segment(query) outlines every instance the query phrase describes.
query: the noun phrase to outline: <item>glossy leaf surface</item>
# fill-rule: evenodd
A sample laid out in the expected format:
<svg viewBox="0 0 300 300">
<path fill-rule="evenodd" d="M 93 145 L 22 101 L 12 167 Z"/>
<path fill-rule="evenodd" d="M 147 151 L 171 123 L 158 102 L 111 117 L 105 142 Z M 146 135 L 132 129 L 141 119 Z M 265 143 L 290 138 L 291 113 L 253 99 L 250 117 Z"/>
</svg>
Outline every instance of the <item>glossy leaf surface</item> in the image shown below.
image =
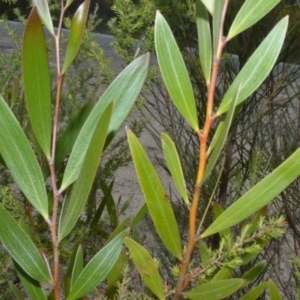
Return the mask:
<svg viewBox="0 0 300 300">
<path fill-rule="evenodd" d="M 229 40 L 250 27 L 257 22 L 276 6 L 281 0 L 246 0 L 236 16 L 230 28 L 227 38 Z"/>
<path fill-rule="evenodd" d="M 286 160 L 270 174 L 263 179 L 240 198 L 227 209 L 225 211 L 220 217 L 213 222 L 201 236 L 202 237 L 206 237 L 223 230 L 236 224 L 250 216 L 267 204 L 271 201 L 294 181 L 300 174 L 300 169 L 299 165 L 300 159 L 300 149 L 298 149 Z"/>
<path fill-rule="evenodd" d="M 46 27 L 52 35 L 54 34 L 54 30 L 50 13 L 48 4 L 48 0 L 32 0 L 34 6 L 36 7 L 40 18 Z"/>
<path fill-rule="evenodd" d="M 139 182 L 141 188 L 150 214 L 156 229 L 166 248 L 176 257 L 181 260 L 182 259 L 181 240 L 177 224 L 172 207 L 171 207 L 169 199 L 155 170 L 148 158 L 142 146 L 134 134 L 128 129 L 127 135 L 131 153 Z"/>
<path fill-rule="evenodd" d="M 62 71 L 63 75 L 65 73 L 75 58 L 79 50 L 82 40 L 86 24 L 90 2 L 90 0 L 84 0 L 84 2 L 80 5 L 75 14 L 71 22 L 69 40 L 66 52 L 66 54 Z"/>
<path fill-rule="evenodd" d="M 188 72 L 181 54 L 171 30 L 163 16 L 158 12 L 156 13 L 155 28 L 155 45 L 158 62 L 162 77 L 168 91 L 175 105 L 181 114 L 195 131 L 199 131 L 197 112 L 192 84 L 191 83 Z"/>
<path fill-rule="evenodd" d="M 219 300 L 229 296 L 239 289 L 243 284 L 244 281 L 241 279 L 229 279 L 227 280 L 223 280 L 211 282 L 201 285 L 187 292 L 184 292 L 183 295 L 188 298 L 194 300 L 204 299 L 215 300 Z"/>
<path fill-rule="evenodd" d="M 227 111 L 240 83 L 242 83 L 240 90 L 239 96 L 237 101 L 237 105 L 241 103 L 259 87 L 271 71 L 278 57 L 286 34 L 288 23 L 288 17 L 285 17 L 277 24 L 248 60 L 226 93 L 220 105 L 216 114 L 220 115 Z"/>
<path fill-rule="evenodd" d="M 5 163 L 19 187 L 30 202 L 41 214 L 48 221 L 48 201 L 42 173 L 33 151 L 23 131 L 15 117 L 1 96 L 0 97 L 0 144 L 0 153 Z"/>
<path fill-rule="evenodd" d="M 198 46 L 199 52 L 200 62 L 207 85 L 210 83 L 211 72 L 212 60 L 212 55 L 211 34 L 209 22 L 209 17 L 206 9 L 201 0 L 196 0 L 196 9 L 198 41 Z"/>
<path fill-rule="evenodd" d="M 187 205 L 189 202 L 188 196 L 186 188 L 185 181 L 178 153 L 177 152 L 175 144 L 167 134 L 162 133 L 161 136 L 162 143 L 162 147 L 167 166 L 171 174 L 172 178 L 179 193 L 182 198 Z"/>
<path fill-rule="evenodd" d="M 15 268 L 17 272 L 18 276 L 22 283 L 26 291 L 32 300 L 47 300 L 46 296 L 39 282 L 30 277 L 27 273 L 24 272 L 20 266 L 16 263 L 14 263 Z"/>
<path fill-rule="evenodd" d="M 122 249 L 123 245 L 123 238 L 128 232 L 123 232 L 98 252 L 89 262 L 80 274 L 72 287 L 69 295 L 66 300 L 75 300 L 85 295 L 104 280 L 114 265 Z"/>
<path fill-rule="evenodd" d="M 104 112 L 97 125 L 87 150 L 78 179 L 73 188 L 70 198 L 66 199 L 63 206 L 59 227 L 58 239 L 61 241 L 72 229 L 75 225 L 83 209 L 93 184 L 96 173 L 99 166 L 100 159 L 106 138 L 109 125 L 113 109 L 113 103 L 111 103 Z"/>
<path fill-rule="evenodd" d="M 154 260 L 146 249 L 133 240 L 129 238 L 124 238 L 124 243 L 127 247 L 129 249 L 131 257 L 134 263 L 144 282 L 151 291 L 156 295 L 158 299 L 162 300 L 165 299 L 164 288 L 162 283 L 162 279 L 158 271 L 158 267 Z"/>
<path fill-rule="evenodd" d="M 114 100 L 115 105 L 108 132 L 106 144 L 113 138 L 128 115 L 140 92 L 145 81 L 149 65 L 149 54 L 145 54 L 132 62 L 111 84 L 101 97 L 89 116 L 78 136 L 69 159 L 65 172 L 61 189 L 62 191 L 77 179 L 86 152 L 97 123 L 107 106 Z"/>
<path fill-rule="evenodd" d="M 49 273 L 47 268 L 38 250 L 32 241 L 26 233 L 21 227 L 11 216 L 6 210 L 2 204 L 0 204 L 0 239 L 2 243 L 12 257 L 25 272 L 34 279 L 38 281 L 41 281 L 50 283 L 51 281 Z"/>
<path fill-rule="evenodd" d="M 34 8 L 31 13 L 26 24 L 23 38 L 22 57 L 22 68 L 25 97 L 30 121 L 36 138 L 41 148 L 48 159 L 50 158 L 51 136 L 51 84 L 49 70 L 47 49 L 46 48 L 46 42 L 43 28 L 36 9 Z"/>
</svg>

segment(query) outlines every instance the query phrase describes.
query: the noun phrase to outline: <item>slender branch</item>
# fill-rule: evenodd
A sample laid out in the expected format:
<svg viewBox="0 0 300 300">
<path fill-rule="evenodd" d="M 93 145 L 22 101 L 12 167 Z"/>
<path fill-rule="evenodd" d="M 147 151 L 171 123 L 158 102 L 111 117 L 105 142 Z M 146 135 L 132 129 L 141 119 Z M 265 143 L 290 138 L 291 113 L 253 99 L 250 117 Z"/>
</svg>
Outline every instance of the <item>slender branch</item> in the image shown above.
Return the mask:
<svg viewBox="0 0 300 300">
<path fill-rule="evenodd" d="M 51 181 L 53 193 L 53 207 L 52 218 L 50 223 L 49 228 L 51 232 L 52 245 L 53 249 L 53 271 L 54 275 L 53 278 L 53 289 L 56 300 L 60 300 L 59 281 L 59 244 L 56 229 L 58 213 L 58 208 L 60 197 L 56 181 L 55 158 L 56 147 L 57 137 L 59 122 L 59 114 L 61 95 L 62 88 L 63 82 L 63 74 L 61 73 L 60 54 L 60 40 L 62 25 L 63 20 L 66 8 L 64 6 L 63 0 L 61 2 L 61 13 L 58 27 L 57 32 L 54 36 L 55 44 L 56 56 L 57 78 L 57 85 L 55 103 L 55 108 L 53 121 L 52 136 L 52 145 L 51 156 L 48 162 L 50 170 L 51 177 Z"/>
<path fill-rule="evenodd" d="M 201 189 L 201 183 L 203 179 L 207 161 L 207 142 L 210 129 L 215 118 L 213 114 L 214 99 L 218 73 L 221 58 L 223 50 L 226 44 L 226 40 L 223 36 L 223 29 L 226 12 L 229 0 L 225 0 L 224 5 L 220 29 L 220 37 L 218 45 L 217 54 L 214 60 L 210 84 L 208 87 L 208 92 L 206 116 L 203 130 L 199 130 L 197 133 L 200 145 L 198 169 L 194 192 L 189 217 L 189 235 L 187 247 L 181 264 L 179 276 L 175 291 L 174 300 L 179 300 L 181 292 L 185 284 L 185 278 L 187 270 L 193 250 L 197 241 L 196 233 L 197 217 L 198 204 L 200 199 Z"/>
</svg>

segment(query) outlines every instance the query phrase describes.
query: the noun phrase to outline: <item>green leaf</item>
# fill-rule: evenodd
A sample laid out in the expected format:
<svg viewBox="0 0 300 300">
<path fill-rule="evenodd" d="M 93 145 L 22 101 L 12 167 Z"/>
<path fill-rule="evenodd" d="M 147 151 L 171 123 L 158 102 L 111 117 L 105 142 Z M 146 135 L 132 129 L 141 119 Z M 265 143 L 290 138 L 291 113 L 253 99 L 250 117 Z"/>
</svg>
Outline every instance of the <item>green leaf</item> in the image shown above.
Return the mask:
<svg viewBox="0 0 300 300">
<path fill-rule="evenodd" d="M 281 1 L 279 0 L 246 0 L 236 16 L 230 28 L 227 38 L 229 40 L 253 25 L 266 15 L 269 12 Z"/>
<path fill-rule="evenodd" d="M 212 16 L 214 13 L 215 0 L 201 0 L 202 2 L 210 13 Z"/>
<path fill-rule="evenodd" d="M 217 111 L 216 115 L 220 115 L 227 111 L 239 85 L 242 83 L 237 103 L 238 105 L 242 102 L 258 88 L 265 79 L 272 69 L 277 59 L 284 40 L 288 24 L 288 15 L 278 23 L 252 55 L 238 75 L 226 93 Z"/>
<path fill-rule="evenodd" d="M 243 275 L 242 279 L 246 280 L 245 281 L 243 287 L 245 287 L 251 283 L 253 281 L 254 281 L 257 276 L 266 268 L 267 264 L 265 261 L 261 261 L 260 263 L 256 265 L 252 268 L 245 274 Z"/>
<path fill-rule="evenodd" d="M 300 169 L 299 165 L 300 157 L 300 148 L 296 151 L 278 167 L 270 174 L 263 179 L 234 203 L 217 219 L 213 222 L 201 236 L 203 238 L 219 232 L 240 222 L 253 214 L 271 201 L 294 181 L 300 174 Z"/>
<path fill-rule="evenodd" d="M 62 71 L 63 75 L 67 70 L 75 58 L 79 50 L 84 32 L 88 15 L 89 6 L 90 4 L 90 0 L 85 0 L 79 7 L 76 12 L 72 20 L 70 28 L 70 33 L 69 40 L 66 52 L 66 54 Z"/>
<path fill-rule="evenodd" d="M 67 2 L 65 6 L 65 7 L 69 7 L 73 2 L 75 0 L 67 0 Z"/>
<path fill-rule="evenodd" d="M 212 64 L 212 55 L 211 34 L 209 22 L 209 17 L 206 9 L 203 4 L 202 0 L 196 0 L 196 7 L 197 27 L 198 39 L 198 43 L 200 62 L 207 85 L 209 85 L 210 81 Z"/>
<path fill-rule="evenodd" d="M 232 294 L 236 291 L 243 285 L 244 281 L 241 279 L 226 279 L 228 280 L 223 280 L 211 282 L 199 286 L 187 292 L 182 293 L 184 296 L 190 298 L 188 299 L 197 300 L 202 299 L 217 300 L 222 299 Z"/>
<path fill-rule="evenodd" d="M 114 137 L 121 125 L 128 115 L 140 92 L 145 81 L 149 65 L 149 54 L 145 54 L 132 62 L 112 83 L 101 97 L 89 116 L 78 136 L 69 159 L 65 172 L 62 184 L 60 189 L 63 190 L 66 188 L 78 178 L 79 172 L 89 144 L 97 123 L 103 112 L 110 103 L 114 101 L 115 105 L 108 132 L 109 133 L 106 141 L 106 145 Z"/>
<path fill-rule="evenodd" d="M 64 285 L 65 297 L 67 297 L 70 291 L 71 287 L 72 276 L 73 270 L 75 267 L 75 262 L 77 258 L 78 254 L 78 252 L 82 251 L 81 245 L 75 245 L 71 254 L 69 263 L 67 271 L 64 278 Z M 83 267 L 82 268 L 80 272 L 82 271 Z M 78 249 L 80 248 L 81 250 Z"/>
<path fill-rule="evenodd" d="M 60 242 L 72 229 L 80 216 L 93 184 L 94 179 L 99 165 L 100 159 L 106 138 L 109 125 L 113 109 L 113 101 L 104 112 L 97 125 L 87 150 L 78 179 L 75 184 L 72 190 L 71 196 L 64 201 L 64 203 L 59 224 L 58 237 Z"/>
<path fill-rule="evenodd" d="M 214 3 L 214 8 L 213 21 L 212 19 L 213 25 L 213 48 L 214 57 L 216 58 L 218 54 L 218 50 L 219 46 L 221 31 L 223 24 L 222 25 L 222 20 L 225 2 L 224 0 L 219 1 L 219 0 Z"/>
<path fill-rule="evenodd" d="M 47 300 L 46 296 L 42 288 L 41 287 L 40 283 L 32 278 L 26 273 L 24 271 L 15 261 L 14 264 L 14 265 L 18 275 L 26 291 L 32 300 Z"/>
<path fill-rule="evenodd" d="M 54 30 L 51 17 L 47 0 L 33 0 L 33 4 L 37 9 L 39 15 L 44 24 L 51 34 L 54 35 Z"/>
<path fill-rule="evenodd" d="M 240 298 L 240 300 L 254 300 L 258 298 L 265 290 L 268 286 L 268 282 L 263 282 L 254 288 L 249 292 L 247 294 Z"/>
<path fill-rule="evenodd" d="M 124 221 L 123 219 L 121 223 L 120 221 L 120 223 L 110 236 L 107 240 L 105 244 L 109 243 L 109 242 L 113 239 L 119 234 L 123 231 L 128 222 L 129 218 L 127 216 L 125 219 L 124 217 Z"/>
<path fill-rule="evenodd" d="M 24 133 L 15 117 L 1 96 L 0 97 L 0 153 L 15 181 L 24 194 L 31 203 L 40 213 L 48 222 L 48 201 L 42 173 L 39 166 L 33 151 Z"/>
<path fill-rule="evenodd" d="M 270 299 L 273 300 L 282 300 L 282 298 L 279 293 L 277 289 L 275 284 L 274 283 L 271 279 L 268 280 L 269 286 L 269 291 Z"/>
<path fill-rule="evenodd" d="M 224 214 L 224 211 L 220 204 L 219 204 L 216 202 L 214 202 L 212 206 L 213 206 L 213 210 L 215 218 L 216 219 L 221 216 L 223 212 Z M 219 232 L 220 237 L 224 237 L 227 236 L 228 241 L 232 243 L 233 237 L 232 238 L 232 233 L 230 229 L 231 228 L 227 228 Z"/>
<path fill-rule="evenodd" d="M 229 110 L 226 115 L 220 123 L 214 135 L 211 143 L 208 149 L 207 154 L 209 157 L 202 183 L 206 180 L 215 166 L 217 162 L 224 147 L 230 128 L 231 125 L 234 118 L 235 109 L 237 100 L 239 96 L 240 86 L 242 85 L 239 85 L 238 89 L 231 102 Z"/>
<path fill-rule="evenodd" d="M 205 244 L 202 240 L 199 240 L 198 247 L 199 245 L 199 252 L 201 260 L 201 264 L 204 268 L 210 264 L 210 252 L 206 245 Z"/>
<path fill-rule="evenodd" d="M 22 57 L 22 68 L 25 98 L 29 116 L 35 136 L 41 148 L 48 159 L 50 158 L 51 136 L 51 84 L 49 70 L 47 49 L 46 48 L 46 42 L 43 28 L 36 9 L 34 7 L 26 24 L 23 38 Z"/>
<path fill-rule="evenodd" d="M 76 281 L 72 287 L 69 296 L 68 294 L 67 300 L 75 300 L 85 295 L 102 282 L 107 276 L 110 271 L 114 265 L 122 249 L 123 237 L 128 233 L 125 231 L 120 234 L 108 244 L 97 253 L 89 262 L 80 274 Z"/>
<path fill-rule="evenodd" d="M 2 204 L 0 204 L 0 239 L 2 243 L 12 257 L 29 276 L 38 281 L 41 281 L 51 283 L 50 275 L 44 261 L 41 256 L 38 250 L 32 241 L 21 227 L 11 216 L 6 210 Z"/>
<path fill-rule="evenodd" d="M 83 269 L 84 265 L 83 256 L 83 251 L 81 246 L 80 244 L 77 250 L 74 262 L 74 265 L 72 270 L 71 283 L 71 289 L 74 285 L 74 284 L 78 278 Z"/>
<path fill-rule="evenodd" d="M 146 203 L 144 203 L 139 210 L 135 215 L 129 226 L 129 227 L 131 230 L 135 228 L 137 225 L 144 217 L 148 211 L 148 207 L 147 207 Z"/>
<path fill-rule="evenodd" d="M 185 181 L 178 153 L 177 152 L 175 144 L 173 142 L 170 137 L 166 134 L 162 133 L 161 136 L 162 143 L 162 147 L 167 166 L 171 174 L 172 178 L 179 193 L 182 198 L 186 204 L 189 204 L 189 201 L 185 183 Z"/>
<path fill-rule="evenodd" d="M 18 300 L 24 300 L 24 298 L 20 292 L 17 288 L 12 282 L 8 282 L 9 286 L 10 289 L 16 298 Z"/>
<path fill-rule="evenodd" d="M 125 267 L 128 265 L 129 261 L 128 256 L 124 253 L 121 252 L 115 264 L 109 273 L 107 277 L 107 283 L 106 294 L 108 299 L 116 299 L 115 294 L 116 296 L 119 289 L 118 290 L 117 282 L 121 282 L 124 276 L 123 275 Z"/>
<path fill-rule="evenodd" d="M 154 223 L 156 229 L 166 248 L 176 257 L 180 260 L 182 259 L 181 240 L 179 233 L 177 224 L 172 207 L 160 180 L 153 166 L 149 160 L 142 146 L 134 134 L 129 129 L 127 132 L 128 140 L 138 179 L 148 207 L 149 212 Z"/>
<path fill-rule="evenodd" d="M 157 262 L 155 262 L 147 250 L 143 247 L 133 240 L 129 238 L 124 238 L 124 244 L 126 245 L 130 252 L 131 257 L 138 271 L 141 276 L 143 281 L 147 286 L 157 297 L 157 298 L 161 300 L 166 299 L 164 293 L 164 288 L 162 283 L 162 279 L 158 271 L 158 267 Z"/>
<path fill-rule="evenodd" d="M 55 161 L 56 167 L 59 167 L 60 165 L 71 151 L 82 128 L 85 122 L 95 105 L 93 102 L 89 102 L 81 108 L 79 112 L 74 118 L 68 126 L 60 138 L 58 139 L 56 149 L 56 154 Z"/>
<path fill-rule="evenodd" d="M 232 274 L 232 270 L 229 268 L 224 267 L 220 269 L 212 279 L 211 282 L 217 281 L 224 280 L 228 279 L 231 275 Z"/>
<path fill-rule="evenodd" d="M 170 28 L 162 15 L 157 10 L 155 24 L 155 45 L 158 62 L 163 79 L 167 89 L 175 105 L 179 111 L 195 131 L 199 130 L 197 111 L 194 96 L 192 85 L 183 59 Z"/>
</svg>

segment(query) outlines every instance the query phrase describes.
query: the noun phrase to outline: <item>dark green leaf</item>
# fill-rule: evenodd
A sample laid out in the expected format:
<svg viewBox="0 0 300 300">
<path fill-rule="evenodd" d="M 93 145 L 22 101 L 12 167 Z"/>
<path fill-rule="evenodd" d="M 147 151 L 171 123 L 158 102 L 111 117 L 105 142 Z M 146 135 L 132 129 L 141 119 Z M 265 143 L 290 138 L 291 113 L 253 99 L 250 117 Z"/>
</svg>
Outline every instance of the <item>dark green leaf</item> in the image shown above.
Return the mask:
<svg viewBox="0 0 300 300">
<path fill-rule="evenodd" d="M 268 286 L 268 282 L 263 282 L 254 288 L 249 292 L 247 294 L 240 298 L 240 300 L 256 300 L 265 290 Z"/>
<path fill-rule="evenodd" d="M 265 261 L 262 261 L 256 265 L 252 268 L 245 274 L 243 275 L 242 279 L 246 280 L 243 286 L 244 287 L 246 287 L 248 285 L 257 278 L 258 275 L 266 268 L 267 264 Z"/>
<path fill-rule="evenodd" d="M 16 298 L 18 300 L 24 300 L 24 298 L 20 292 L 17 288 L 12 282 L 8 282 L 9 286 L 10 289 Z"/>
<path fill-rule="evenodd" d="M 51 283 L 50 275 L 44 261 L 41 256 L 38 250 L 26 233 L 14 219 L 10 215 L 6 210 L 2 204 L 0 204 L 0 239 L 2 243 L 12 257 L 29 276 L 38 281 L 41 281 Z"/>
<path fill-rule="evenodd" d="M 82 211 L 91 189 L 93 184 L 94 178 L 98 169 L 101 156 L 107 134 L 107 132 L 113 109 L 113 101 L 104 112 L 97 124 L 87 150 L 78 179 L 73 188 L 70 198 L 66 199 L 64 203 L 59 224 L 58 237 L 60 241 L 70 232 L 75 225 Z"/>
<path fill-rule="evenodd" d="M 32 127 L 36 138 L 41 148 L 48 159 L 50 158 L 51 138 L 51 87 L 46 42 L 43 28 L 36 9 L 34 7 L 26 24 L 23 38 L 22 57 L 22 69 L 25 98 Z"/>
<path fill-rule="evenodd" d="M 46 220 L 48 220 L 48 201 L 42 173 L 33 151 L 24 133 L 15 117 L 1 96 L 0 97 L 0 116 L 1 114 L 0 123 L 0 152 L 5 163 L 17 184 L 27 198 Z"/>
<path fill-rule="evenodd" d="M 47 299 L 45 294 L 42 288 L 41 287 L 40 283 L 32 278 L 26 273 L 24 271 L 15 261 L 14 264 L 14 265 L 18 275 L 26 291 L 32 300 L 45 300 Z"/>
</svg>

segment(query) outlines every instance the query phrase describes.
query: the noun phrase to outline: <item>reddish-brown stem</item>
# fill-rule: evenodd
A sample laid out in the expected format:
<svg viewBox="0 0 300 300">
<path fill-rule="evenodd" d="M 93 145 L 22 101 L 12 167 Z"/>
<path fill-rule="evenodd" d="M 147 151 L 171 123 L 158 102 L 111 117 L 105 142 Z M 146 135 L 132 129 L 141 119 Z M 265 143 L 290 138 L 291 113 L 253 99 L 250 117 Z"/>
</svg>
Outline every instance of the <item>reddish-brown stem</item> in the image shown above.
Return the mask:
<svg viewBox="0 0 300 300">
<path fill-rule="evenodd" d="M 58 27 L 57 32 L 54 36 L 56 53 L 57 77 L 57 84 L 55 104 L 55 108 L 53 121 L 52 136 L 52 143 L 51 156 L 48 162 L 50 170 L 51 177 L 51 181 L 53 193 L 53 205 L 52 218 L 49 227 L 51 235 L 53 250 L 53 289 L 56 300 L 60 300 L 59 281 L 59 244 L 56 229 L 58 213 L 58 208 L 60 196 L 57 186 L 56 180 L 55 159 L 56 145 L 58 128 L 59 124 L 59 114 L 61 94 L 63 82 L 63 75 L 60 69 L 60 37 L 61 33 L 62 25 L 65 9 L 63 2 L 61 0 L 61 13 Z"/>
<path fill-rule="evenodd" d="M 207 142 L 210 129 L 215 118 L 213 114 L 214 98 L 219 66 L 223 50 L 227 40 L 223 36 L 223 28 L 227 7 L 230 0 L 224 0 L 224 7 L 222 17 L 220 32 L 220 37 L 216 56 L 213 63 L 211 79 L 208 89 L 207 105 L 206 116 L 203 130 L 199 130 L 197 133 L 200 145 L 198 169 L 193 196 L 192 203 L 189 213 L 189 235 L 187 247 L 183 259 L 181 263 L 179 276 L 175 291 L 174 300 L 179 300 L 181 292 L 185 285 L 185 278 L 190 259 L 196 243 L 198 240 L 196 235 L 197 213 L 201 190 L 201 183 L 203 179 L 207 161 Z"/>
</svg>

